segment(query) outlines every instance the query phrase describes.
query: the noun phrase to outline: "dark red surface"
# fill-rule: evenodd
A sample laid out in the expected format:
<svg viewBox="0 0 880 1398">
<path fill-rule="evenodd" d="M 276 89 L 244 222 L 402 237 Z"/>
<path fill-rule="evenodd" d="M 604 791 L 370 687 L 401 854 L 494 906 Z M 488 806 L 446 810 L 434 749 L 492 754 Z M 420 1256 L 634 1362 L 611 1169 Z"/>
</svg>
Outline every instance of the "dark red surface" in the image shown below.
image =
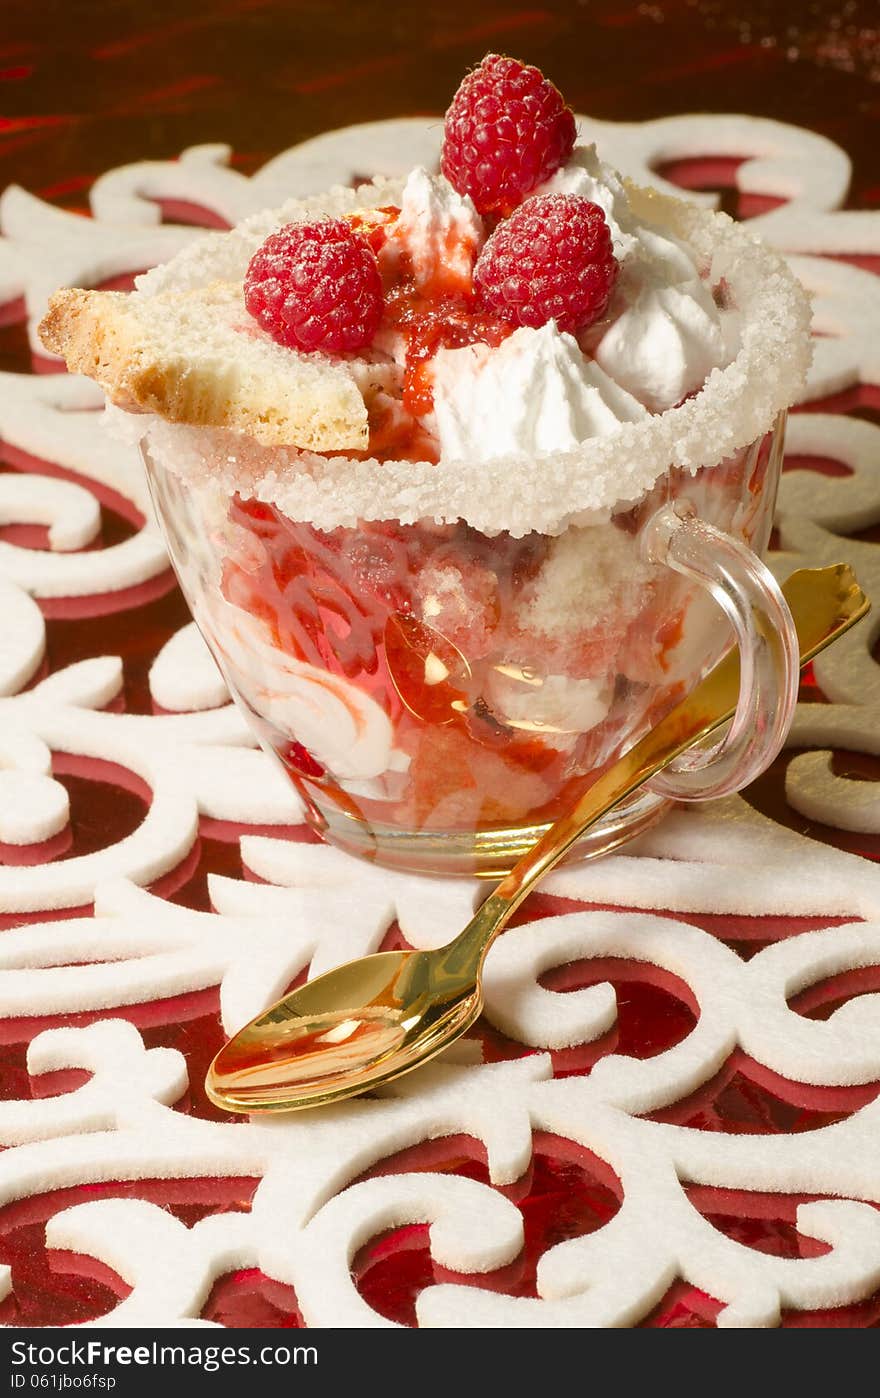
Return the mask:
<svg viewBox="0 0 880 1398">
<path fill-rule="evenodd" d="M 200 0 L 42 7 L 7 0 L 0 46 L 0 187 L 14 181 L 66 207 L 84 210 L 91 181 L 107 167 L 143 158 L 169 158 L 196 141 L 229 140 L 246 171 L 294 141 L 351 121 L 442 110 L 466 68 L 489 48 L 509 49 L 545 68 L 576 108 L 608 119 L 639 119 L 690 110 L 748 111 L 814 127 L 841 143 L 854 156 L 853 207 L 880 207 L 880 161 L 872 123 L 880 113 L 880 42 L 875 5 L 866 0 L 836 4 L 799 0 L 668 0 L 664 3 L 560 3 L 527 10 L 500 0 L 452 1 L 428 16 L 396 0 L 354 6 L 307 0 L 294 6 L 260 0 Z M 44 1250 L 45 1219 L 74 1202 L 111 1195 L 152 1199 L 188 1224 L 210 1211 L 247 1210 L 255 1180 L 113 1183 L 43 1196 L 0 1211 L 0 1259 L 13 1267 L 14 1295 L 0 1306 L 0 1322 L 18 1324 L 68 1324 L 104 1314 L 127 1292 L 122 1280 L 92 1260 Z M 494 1276 L 455 1280 L 533 1296 L 536 1258 L 552 1243 L 601 1228 L 619 1207 L 620 1186 L 606 1166 L 570 1142 L 538 1135 L 531 1170 L 507 1192 L 524 1214 L 526 1244 L 521 1258 Z M 146 672 L 162 644 L 188 618 L 185 605 L 167 573 L 148 588 L 120 597 L 47 604 L 49 671 L 86 656 L 119 653 L 125 659 L 125 706 L 131 712 L 151 712 Z M 785 1081 L 738 1053 L 707 1085 L 655 1117 L 715 1132 L 800 1133 L 843 1118 L 874 1098 L 880 1083 L 849 1089 L 811 1088 Z M 595 961 L 553 971 L 545 981 L 563 990 L 610 979 L 618 991 L 617 1025 L 600 1041 L 553 1057 L 556 1074 L 585 1073 L 609 1051 L 650 1058 L 686 1036 L 700 1010 L 685 984 L 644 965 Z M 28 852 L 0 848 L 0 859 L 63 859 L 118 839 L 139 821 L 151 795 L 130 774 L 56 755 L 56 771 L 71 792 L 72 824 L 64 838 Z M 417 1291 L 449 1276 L 430 1259 L 425 1229 L 413 1226 L 372 1240 L 354 1260 L 360 1293 L 383 1315 L 412 1324 Z M 147 1044 L 177 1047 L 188 1057 L 191 1089 L 178 1109 L 215 1118 L 201 1088 L 205 1067 L 220 1041 L 216 991 L 114 1011 L 138 1025 Z M 748 1247 L 781 1256 L 814 1255 L 818 1245 L 795 1231 L 796 1197 L 691 1188 L 692 1203 L 719 1229 Z M 218 1280 L 202 1313 L 232 1326 L 299 1326 L 294 1292 L 251 1269 Z M 161 893 L 189 907 L 208 908 L 206 873 L 244 876 L 235 828 L 204 821 L 199 843 L 181 868 L 162 880 Z M 82 1024 L 100 1016 L 88 1014 L 0 1025 L 0 1092 L 14 1098 L 72 1090 L 83 1075 L 28 1078 L 25 1047 L 37 1030 L 58 1023 Z M 811 824 L 786 807 L 781 783 L 788 753 L 747 794 L 756 808 L 816 839 L 878 859 L 880 840 Z M 840 920 L 686 916 L 746 958 L 767 943 Z M 418 1147 L 372 1171 L 432 1169 L 488 1179 L 480 1144 L 458 1136 Z M 741 199 L 729 191 L 736 160 L 679 161 L 662 172 L 689 188 L 725 188 L 725 207 L 749 218 L 777 201 Z M 644 1323 L 655 1328 L 712 1327 L 719 1302 L 679 1281 Z M 822 1018 L 852 995 L 876 992 L 880 975 L 875 967 L 810 987 L 793 1002 L 802 1014 Z M 48 367 L 29 360 L 20 303 L 0 309 L 0 368 L 26 372 Z M 858 1306 L 784 1317 L 791 1327 L 877 1325 L 880 1293 Z M 880 388 L 868 387 L 813 406 L 880 419 Z M 104 495 L 100 548 L 138 527 L 130 507 Z M 480 1026 L 487 1058 L 518 1056 L 527 1050 Z M 837 769 L 858 780 L 876 780 L 877 763 L 839 753 Z M 54 470 L 3 448 L 4 469 Z M 562 900 L 536 897 L 527 916 L 571 910 Z M 798 467 L 841 473 L 840 462 L 798 460 Z M 200 222 L 198 209 L 179 206 L 165 214 Z M 43 535 L 18 531 L 16 542 L 38 548 Z M 803 697 L 823 701 L 808 675 Z"/>
</svg>

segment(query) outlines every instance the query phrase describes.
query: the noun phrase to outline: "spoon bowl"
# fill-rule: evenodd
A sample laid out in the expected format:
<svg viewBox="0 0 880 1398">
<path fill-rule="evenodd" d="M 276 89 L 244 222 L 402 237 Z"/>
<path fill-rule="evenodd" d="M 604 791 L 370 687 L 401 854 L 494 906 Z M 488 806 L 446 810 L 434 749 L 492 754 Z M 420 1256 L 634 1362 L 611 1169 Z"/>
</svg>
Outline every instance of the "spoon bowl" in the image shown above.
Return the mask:
<svg viewBox="0 0 880 1398">
<path fill-rule="evenodd" d="M 454 643 L 426 623 L 402 613 L 394 613 L 385 625 L 383 648 L 389 675 L 400 700 L 415 717 L 435 726 L 446 726 L 468 709 L 468 691 L 472 678 L 470 666 L 463 654 Z"/>
<path fill-rule="evenodd" d="M 289 1111 L 342 1099 L 389 1082 L 437 1054 L 475 1022 L 482 1009 L 481 973 L 487 950 L 536 883 L 557 864 L 586 829 L 691 746 L 699 742 L 733 715 L 739 689 L 739 660 L 734 652 L 721 661 L 660 723 L 601 774 L 578 800 L 513 867 L 451 944 L 431 951 L 398 951 L 375 954 L 340 966 L 291 992 L 241 1030 L 219 1051 L 206 1076 L 206 1093 L 216 1105 L 233 1112 Z M 869 609 L 868 601 L 847 564 L 795 572 L 782 588 L 796 625 L 802 665 L 855 624 Z"/>
<path fill-rule="evenodd" d="M 472 975 L 445 972 L 436 952 L 396 951 L 375 954 L 347 964 L 301 987 L 252 1021 L 218 1053 L 211 1068 L 209 1096 L 221 1106 L 241 1112 L 289 1110 L 292 1093 L 300 1106 L 319 1105 L 390 1080 L 438 1053 L 477 1019 L 482 1009 L 482 994 Z"/>
</svg>

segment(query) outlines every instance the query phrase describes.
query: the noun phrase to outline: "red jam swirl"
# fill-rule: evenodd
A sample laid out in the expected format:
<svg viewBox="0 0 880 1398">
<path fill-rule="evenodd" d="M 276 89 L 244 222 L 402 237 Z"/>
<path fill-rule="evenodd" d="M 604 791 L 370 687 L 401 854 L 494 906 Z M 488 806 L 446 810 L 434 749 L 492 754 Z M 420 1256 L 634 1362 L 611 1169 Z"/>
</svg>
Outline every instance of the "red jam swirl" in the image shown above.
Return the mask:
<svg viewBox="0 0 880 1398">
<path fill-rule="evenodd" d="M 416 421 L 433 410 L 431 362 L 440 349 L 455 349 L 481 342 L 495 348 L 517 328 L 480 305 L 470 274 L 462 271 L 470 265 L 469 248 L 462 236 L 450 229 L 443 252 L 429 278 L 417 278 L 410 253 L 401 241 L 393 256 L 380 257 L 384 296 L 384 311 L 380 329 L 401 334 L 405 345 L 402 404 L 410 423 L 405 425 L 386 409 L 371 417 L 369 455 L 385 460 L 400 453 L 399 459 L 409 459 L 416 442 L 426 454 L 421 459 L 436 460 L 437 445 Z M 393 206 L 349 215 L 352 226 L 366 238 L 378 256 L 389 246 L 400 211 Z"/>
</svg>

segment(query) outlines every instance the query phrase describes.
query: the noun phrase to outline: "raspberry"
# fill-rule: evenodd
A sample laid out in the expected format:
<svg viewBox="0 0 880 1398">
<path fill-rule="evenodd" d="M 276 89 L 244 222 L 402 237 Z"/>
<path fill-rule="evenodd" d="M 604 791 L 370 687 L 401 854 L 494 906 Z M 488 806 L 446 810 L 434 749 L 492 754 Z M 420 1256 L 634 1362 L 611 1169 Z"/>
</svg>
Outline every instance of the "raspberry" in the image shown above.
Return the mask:
<svg viewBox="0 0 880 1398">
<path fill-rule="evenodd" d="M 382 313 L 382 288 L 376 257 L 368 243 L 346 220 L 330 220 L 288 225 L 268 237 L 251 260 L 243 283 L 246 309 L 277 342 L 289 348 L 308 351 L 347 352 L 361 348 L 372 340 Z"/>
<path fill-rule="evenodd" d="M 558 194 L 531 198 L 507 220 L 501 223 L 486 243 L 475 267 L 474 280 L 484 302 L 497 314 L 522 326 L 539 327 L 553 319 L 561 330 L 576 333 L 596 321 L 605 312 L 620 269 L 612 250 L 611 236 L 601 207 L 580 196 Z"/>
<path fill-rule="evenodd" d="M 537 68 L 491 53 L 463 80 L 446 114 L 441 169 L 458 193 L 470 195 L 479 212 L 509 212 L 519 204 L 524 196 L 546 180 L 569 158 L 576 136 L 574 116 L 556 87 Z"/>
</svg>

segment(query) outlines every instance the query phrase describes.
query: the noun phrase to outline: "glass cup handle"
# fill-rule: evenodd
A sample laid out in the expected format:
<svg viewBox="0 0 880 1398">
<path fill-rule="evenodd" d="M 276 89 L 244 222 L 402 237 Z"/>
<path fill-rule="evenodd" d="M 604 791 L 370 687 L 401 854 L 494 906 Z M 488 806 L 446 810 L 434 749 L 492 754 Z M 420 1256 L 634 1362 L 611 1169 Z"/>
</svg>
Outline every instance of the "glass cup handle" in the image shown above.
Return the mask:
<svg viewBox="0 0 880 1398">
<path fill-rule="evenodd" d="M 755 553 L 745 545 L 702 520 L 687 501 L 664 505 L 648 524 L 643 540 L 649 560 L 669 567 L 708 590 L 729 619 L 740 654 L 740 691 L 736 712 L 724 737 L 690 749 L 647 783 L 648 789 L 665 797 L 687 801 L 714 799 L 740 790 L 766 769 L 782 748 L 796 707 L 799 677 L 799 644 L 791 614 L 776 580 Z"/>
</svg>

